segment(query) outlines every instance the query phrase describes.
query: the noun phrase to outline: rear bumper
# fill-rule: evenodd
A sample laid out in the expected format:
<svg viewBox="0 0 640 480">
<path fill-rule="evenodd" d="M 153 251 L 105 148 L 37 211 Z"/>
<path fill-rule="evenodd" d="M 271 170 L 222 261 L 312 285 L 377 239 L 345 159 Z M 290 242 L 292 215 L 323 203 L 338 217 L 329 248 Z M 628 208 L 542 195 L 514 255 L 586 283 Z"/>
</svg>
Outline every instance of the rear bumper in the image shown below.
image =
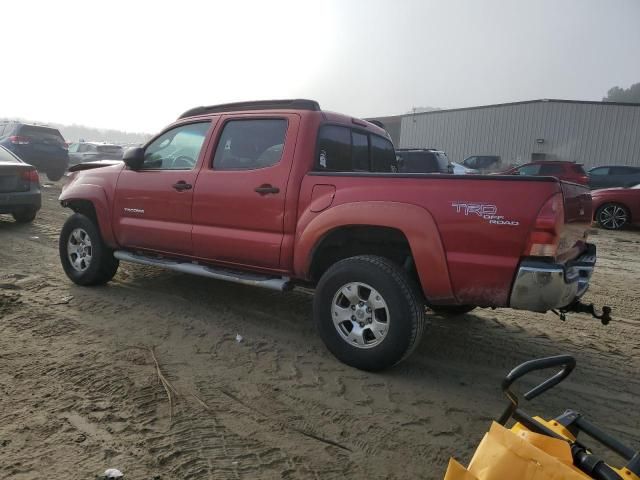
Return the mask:
<svg viewBox="0 0 640 480">
<path fill-rule="evenodd" d="M 15 212 L 15 211 L 23 209 L 32 209 L 39 210 L 41 207 L 41 195 L 40 190 L 29 190 L 31 191 L 23 192 L 0 193 L 0 213 L 6 214 Z"/>
<path fill-rule="evenodd" d="M 509 307 L 516 309 L 543 312 L 553 309 L 564 307 L 581 297 L 587 291 L 596 261 L 596 247 L 592 244 L 587 244 L 587 249 L 577 258 L 565 264 L 552 264 L 534 260 L 525 260 L 521 262 L 512 288 Z"/>
</svg>

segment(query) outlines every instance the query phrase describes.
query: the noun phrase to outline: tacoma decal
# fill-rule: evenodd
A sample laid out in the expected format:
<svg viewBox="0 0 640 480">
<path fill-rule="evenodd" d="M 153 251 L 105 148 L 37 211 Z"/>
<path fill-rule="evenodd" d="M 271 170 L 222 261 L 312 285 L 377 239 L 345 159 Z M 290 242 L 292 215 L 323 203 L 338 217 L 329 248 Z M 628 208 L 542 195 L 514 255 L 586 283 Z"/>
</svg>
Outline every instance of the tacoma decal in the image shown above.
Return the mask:
<svg viewBox="0 0 640 480">
<path fill-rule="evenodd" d="M 143 214 L 145 213 L 144 209 L 132 208 L 126 208 L 125 206 L 124 211 L 126 213 Z"/>
<path fill-rule="evenodd" d="M 506 219 L 503 215 L 498 215 L 498 210 L 497 205 L 473 202 L 452 202 L 452 206 L 456 211 L 456 213 L 460 213 L 466 216 L 471 216 L 476 215 L 491 224 L 496 225 L 506 225 L 515 226 L 519 225 L 519 221 Z"/>
</svg>

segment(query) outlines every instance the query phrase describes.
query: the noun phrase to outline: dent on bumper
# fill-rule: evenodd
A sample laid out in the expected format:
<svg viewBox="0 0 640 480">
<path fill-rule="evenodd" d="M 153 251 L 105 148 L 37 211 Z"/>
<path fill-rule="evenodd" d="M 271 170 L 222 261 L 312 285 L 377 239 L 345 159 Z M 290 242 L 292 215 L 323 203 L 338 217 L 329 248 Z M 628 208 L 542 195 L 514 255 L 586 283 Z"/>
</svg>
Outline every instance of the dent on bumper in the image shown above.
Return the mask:
<svg viewBox="0 0 640 480">
<path fill-rule="evenodd" d="M 587 249 L 581 256 L 565 265 L 559 264 L 551 264 L 533 260 L 526 260 L 521 263 L 511 292 L 510 303 L 510 308 L 541 312 L 566 306 L 582 296 L 588 288 L 590 279 L 596 262 L 596 245 L 588 244 Z"/>
</svg>

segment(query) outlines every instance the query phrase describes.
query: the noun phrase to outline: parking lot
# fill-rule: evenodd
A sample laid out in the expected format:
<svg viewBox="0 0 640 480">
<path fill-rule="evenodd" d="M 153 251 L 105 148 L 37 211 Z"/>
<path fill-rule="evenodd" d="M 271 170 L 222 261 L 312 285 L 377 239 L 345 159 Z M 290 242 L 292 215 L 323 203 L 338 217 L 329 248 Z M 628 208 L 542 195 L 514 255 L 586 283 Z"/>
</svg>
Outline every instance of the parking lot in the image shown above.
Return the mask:
<svg viewBox="0 0 640 480">
<path fill-rule="evenodd" d="M 311 323 L 311 296 L 304 292 L 283 294 L 124 263 L 113 282 L 104 287 L 84 288 L 73 285 L 63 273 L 58 257 L 58 233 L 68 213 L 56 203 L 62 182 L 44 184 L 42 209 L 33 224 L 18 225 L 8 216 L 0 216 L 0 459 L 0 478 L 33 478 L 34 472 L 47 472 L 50 478 L 88 479 L 110 467 L 118 467 L 129 478 L 442 478 L 450 455 L 467 462 L 492 419 L 498 417 L 505 404 L 499 388 L 501 377 L 518 363 L 537 357 L 566 353 L 576 356 L 578 368 L 564 384 L 526 406 L 529 411 L 544 416 L 556 416 L 568 408 L 576 409 L 632 446 L 640 445 L 640 312 L 640 231 L 593 231 L 591 239 L 599 249 L 598 265 L 585 301 L 613 307 L 613 322 L 606 327 L 586 315 L 571 314 L 565 323 L 554 316 L 507 310 L 478 310 L 451 320 L 434 317 L 417 352 L 401 365 L 378 374 L 366 373 L 343 365 L 325 350 Z"/>
</svg>

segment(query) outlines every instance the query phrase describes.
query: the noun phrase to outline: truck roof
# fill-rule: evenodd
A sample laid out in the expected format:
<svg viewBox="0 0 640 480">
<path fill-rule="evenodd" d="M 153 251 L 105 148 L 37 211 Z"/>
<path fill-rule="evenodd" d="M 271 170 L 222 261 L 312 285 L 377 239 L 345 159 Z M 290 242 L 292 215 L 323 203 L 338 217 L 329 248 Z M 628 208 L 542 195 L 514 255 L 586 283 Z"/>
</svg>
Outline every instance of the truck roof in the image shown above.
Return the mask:
<svg viewBox="0 0 640 480">
<path fill-rule="evenodd" d="M 209 115 L 221 113 L 227 113 L 253 111 L 294 110 L 320 113 L 326 121 L 336 123 L 364 128 L 390 139 L 388 132 L 383 128 L 369 121 L 359 119 L 345 115 L 328 111 L 322 111 L 319 104 L 316 100 L 302 99 L 285 99 L 283 100 L 263 100 L 229 103 L 216 105 L 196 107 L 188 110 L 178 117 L 178 120 L 192 117 Z"/>
</svg>

